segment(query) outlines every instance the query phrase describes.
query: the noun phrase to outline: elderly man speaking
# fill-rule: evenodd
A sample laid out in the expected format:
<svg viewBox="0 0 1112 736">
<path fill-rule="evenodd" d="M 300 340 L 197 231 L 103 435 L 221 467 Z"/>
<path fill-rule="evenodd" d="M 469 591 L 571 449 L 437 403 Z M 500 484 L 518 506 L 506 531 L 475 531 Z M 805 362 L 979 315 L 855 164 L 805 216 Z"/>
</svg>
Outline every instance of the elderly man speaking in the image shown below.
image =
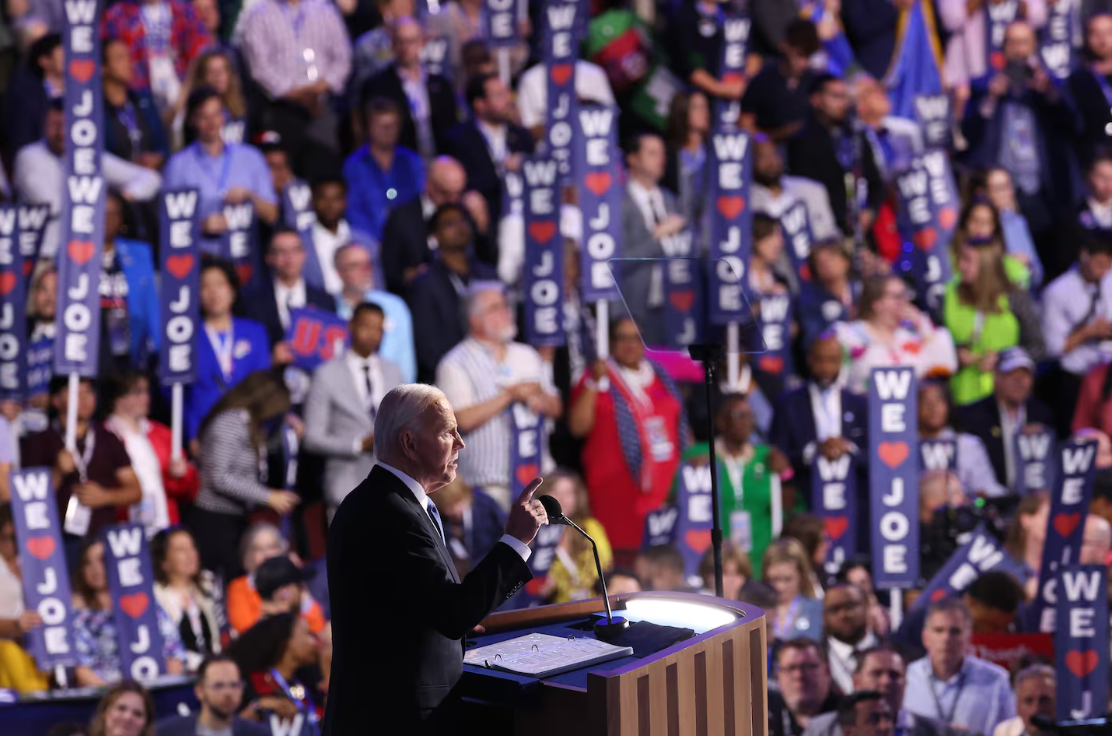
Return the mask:
<svg viewBox="0 0 1112 736">
<path fill-rule="evenodd" d="M 333 660 L 323 735 L 332 736 L 378 733 L 441 734 L 451 727 L 454 699 L 450 693 L 462 675 L 462 640 L 482 619 L 532 578 L 528 568 L 529 545 L 548 518 L 541 504 L 532 497 L 542 481 L 539 477 L 529 484 L 510 510 L 504 537 L 462 582 L 446 548 L 442 523 L 430 496 L 455 478 L 459 452 L 464 449 L 453 410 L 441 390 L 422 384 L 406 384 L 389 391 L 380 404 L 374 431 L 379 462 L 366 479 L 342 501 L 330 526 L 327 555 L 335 656 Z"/>
</svg>

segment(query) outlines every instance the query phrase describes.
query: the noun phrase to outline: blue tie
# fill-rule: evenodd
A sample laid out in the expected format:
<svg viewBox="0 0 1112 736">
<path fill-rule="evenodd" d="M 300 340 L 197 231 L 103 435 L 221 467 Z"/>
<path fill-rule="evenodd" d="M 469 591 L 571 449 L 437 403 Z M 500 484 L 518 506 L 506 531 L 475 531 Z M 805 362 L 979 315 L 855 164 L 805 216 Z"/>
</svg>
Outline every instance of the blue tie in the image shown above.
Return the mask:
<svg viewBox="0 0 1112 736">
<path fill-rule="evenodd" d="M 441 538 L 442 542 L 446 543 L 443 532 L 439 514 L 437 508 L 431 499 L 427 499 L 427 503 L 426 510 L 437 532 Z"/>
</svg>

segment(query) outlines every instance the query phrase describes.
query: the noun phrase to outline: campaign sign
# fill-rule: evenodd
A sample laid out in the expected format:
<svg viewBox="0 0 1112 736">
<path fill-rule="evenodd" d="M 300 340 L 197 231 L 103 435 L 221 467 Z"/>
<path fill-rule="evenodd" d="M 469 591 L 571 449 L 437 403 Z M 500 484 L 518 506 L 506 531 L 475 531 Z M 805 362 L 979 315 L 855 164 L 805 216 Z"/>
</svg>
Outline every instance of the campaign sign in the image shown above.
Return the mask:
<svg viewBox="0 0 1112 736">
<path fill-rule="evenodd" d="M 797 200 L 781 213 L 779 220 L 789 258 L 796 273 L 802 281 L 811 281 L 809 256 L 814 243 L 814 237 L 807 207 L 803 200 Z"/>
<path fill-rule="evenodd" d="M 72 597 L 50 468 L 30 468 L 10 474 L 12 514 L 18 547 L 25 608 L 38 612 L 44 624 L 26 635 L 28 650 L 40 670 L 48 670 L 57 665 L 69 665 L 74 663 L 71 602 Z"/>
<path fill-rule="evenodd" d="M 916 120 L 920 128 L 924 149 L 928 151 L 937 150 L 950 151 L 952 142 L 950 105 L 948 96 L 944 94 L 935 95 L 917 95 L 914 100 L 914 108 Z"/>
<path fill-rule="evenodd" d="M 619 269 L 619 264 L 607 265 L 611 259 L 620 258 L 621 222 L 623 195 L 619 181 L 620 163 L 613 153 L 618 151 L 617 138 L 618 108 L 584 104 L 578 112 L 581 172 L 577 172 L 579 183 L 579 205 L 583 218 L 583 246 L 580 251 L 580 297 L 583 302 L 614 301 L 621 299 L 611 268 Z"/>
<path fill-rule="evenodd" d="M 920 303 L 929 310 L 935 312 L 940 311 L 946 286 L 952 275 L 948 246 L 956 224 L 959 205 L 947 154 L 941 151 L 933 151 L 914 159 L 907 171 L 897 176 L 898 209 L 897 214 L 898 226 L 903 245 L 897 268 L 914 276 Z"/>
<path fill-rule="evenodd" d="M 27 350 L 27 379 L 26 386 L 28 397 L 47 393 L 53 374 L 54 339 L 47 337 L 43 337 L 29 344 Z"/>
<path fill-rule="evenodd" d="M 1004 69 L 1005 61 L 1003 50 L 1006 30 L 1009 25 L 1015 21 L 1021 19 L 1020 8 L 1021 0 L 998 0 L 994 2 L 986 2 L 983 6 L 986 17 L 985 30 L 986 34 L 985 49 L 987 66 L 990 71 L 1000 72 Z"/>
<path fill-rule="evenodd" d="M 721 56 L 719 62 L 719 77 L 722 82 L 733 82 L 741 80 L 745 72 L 747 49 L 751 26 L 751 22 L 749 18 L 727 12 L 724 19 L 722 30 Z M 737 129 L 740 116 L 740 100 L 730 100 L 716 99 L 714 103 L 715 118 L 713 127 L 717 130 L 727 131 Z"/>
<path fill-rule="evenodd" d="M 668 504 L 652 511 L 646 515 L 642 546 L 643 549 L 663 545 L 669 545 L 673 543 L 676 529 L 680 515 L 679 506 Z"/>
<path fill-rule="evenodd" d="M 1037 491 L 1048 491 L 1055 487 L 1057 441 L 1052 430 L 1045 427 L 1031 433 L 1022 432 L 1016 434 L 1014 451 L 1015 463 L 1014 494 L 1023 495 Z"/>
<path fill-rule="evenodd" d="M 502 175 L 502 218 L 511 214 L 522 216 L 524 208 L 524 181 L 521 171 L 515 172 L 506 170 Z"/>
<path fill-rule="evenodd" d="M 1036 595 L 1027 607 L 1026 630 L 1048 632 L 1055 631 L 1055 605 L 1059 571 L 1078 562 L 1083 540 L 1085 523 L 1092 495 L 1097 445 L 1093 440 L 1073 440 L 1063 444 L 1058 482 L 1051 496 L 1050 508 Z"/>
<path fill-rule="evenodd" d="M 1072 565 L 1063 567 L 1059 573 L 1056 601 L 1058 623 L 1054 637 L 1056 684 L 1056 716 L 1059 721 L 1095 718 L 1107 712 L 1109 656 L 1109 610 L 1107 588 L 1107 567 L 1103 565 Z"/>
<path fill-rule="evenodd" d="M 307 283 L 320 288 L 324 288 L 324 274 L 313 241 L 313 226 L 318 221 L 312 205 L 312 190 L 309 184 L 302 180 L 295 180 L 288 185 L 282 193 L 281 202 L 281 211 L 283 222 L 301 236 L 306 258 L 303 268 L 303 276 Z"/>
<path fill-rule="evenodd" d="M 513 435 L 510 450 L 511 488 L 511 499 L 516 501 L 532 481 L 540 476 L 543 440 L 542 432 L 544 425 L 543 418 L 518 401 L 511 405 L 510 418 L 512 423 Z"/>
<path fill-rule="evenodd" d="M 1038 633 L 1006 633 L 998 634 L 974 633 L 971 638 L 971 655 L 998 665 L 1011 672 L 1019 672 L 1021 661 L 1032 661 L 1036 658 L 1045 658 L 1046 662 L 1053 658 L 1054 646 L 1051 635 Z"/>
<path fill-rule="evenodd" d="M 101 319 L 98 291 L 102 265 L 106 185 L 101 169 L 103 149 L 103 122 L 100 41 L 97 0 L 72 0 L 64 5 L 66 20 L 63 39 L 65 66 L 64 105 L 65 115 L 64 195 L 62 200 L 58 259 L 57 313 L 58 331 L 55 346 L 55 369 L 58 374 L 79 374 L 90 378 L 97 375 Z"/>
<path fill-rule="evenodd" d="M 1080 0 L 1057 0 L 1046 5 L 1046 22 L 1041 33 L 1039 48 L 1039 56 L 1048 76 L 1057 82 L 1064 82 L 1070 75 L 1073 68 L 1074 54 L 1074 30 L 1079 24 Z"/>
<path fill-rule="evenodd" d="M 153 592 L 153 571 L 147 541 L 141 524 L 119 524 L 105 528 L 103 533 L 104 549 L 104 565 L 112 600 L 123 676 L 142 682 L 151 680 L 166 672 L 162 637 L 157 618 L 158 605 Z"/>
<path fill-rule="evenodd" d="M 760 310 L 759 317 L 760 332 L 763 344 L 756 349 L 763 351 L 756 360 L 755 367 L 764 373 L 785 378 L 794 374 L 791 338 L 791 325 L 795 311 L 795 306 L 791 295 L 786 291 L 782 293 L 762 294 L 759 299 Z"/>
<path fill-rule="evenodd" d="M 254 277 L 257 258 L 256 240 L 256 215 L 253 202 L 248 201 L 238 204 L 224 204 L 223 211 L 227 227 L 222 236 L 221 249 L 221 257 L 231 261 L 235 267 L 241 287 L 247 287 Z"/>
<path fill-rule="evenodd" d="M 817 516 L 822 520 L 828 544 L 827 556 L 824 562 L 824 570 L 832 577 L 857 550 L 857 522 L 856 463 L 852 454 L 845 454 L 835 460 L 829 460 L 817 451 L 812 464 L 812 508 Z"/>
<path fill-rule="evenodd" d="M 923 471 L 940 471 L 957 472 L 957 442 L 953 440 L 922 440 L 919 444 L 920 466 Z"/>
<path fill-rule="evenodd" d="M 519 44 L 518 0 L 485 0 L 483 5 L 482 22 L 482 35 L 486 41 L 487 47 L 495 49 L 512 47 Z"/>
<path fill-rule="evenodd" d="M 674 350 L 685 348 L 689 345 L 699 343 L 702 335 L 703 293 L 703 284 L 701 279 L 702 261 L 686 257 L 692 252 L 692 235 L 690 230 L 685 230 L 678 234 L 666 238 L 661 242 L 670 258 L 663 264 L 664 306 L 663 321 L 665 332 L 665 346 Z M 723 271 L 729 271 L 728 267 L 723 265 Z"/>
<path fill-rule="evenodd" d="M 562 525 L 549 524 L 541 527 L 531 545 L 532 551 L 528 562 L 528 566 L 535 579 L 546 575 L 554 562 L 558 545 L 566 527 Z"/>
<path fill-rule="evenodd" d="M 929 582 L 912 606 L 912 610 L 921 608 L 943 598 L 959 595 L 982 574 L 996 569 L 1012 574 L 1019 580 L 1024 580 L 1024 574 L 1020 565 L 1011 558 L 1000 541 L 982 525 L 978 526 L 969 542 L 957 550 Z"/>
<path fill-rule="evenodd" d="M 679 510 L 679 515 L 674 534 L 674 542 L 684 558 L 685 568 L 685 577 L 692 577 L 698 574 L 700 562 L 712 543 L 713 516 L 711 471 L 709 465 L 693 465 L 684 462 L 679 468 L 676 479 L 676 504 Z"/>
<path fill-rule="evenodd" d="M 163 338 L 160 342 L 159 375 L 162 385 L 167 386 L 177 383 L 191 383 L 196 377 L 197 334 L 201 331 L 199 225 L 197 216 L 198 191 L 194 189 L 162 191 L 160 213 L 161 270 L 160 309 Z"/>
<path fill-rule="evenodd" d="M 34 266 L 40 250 L 46 227 L 50 217 L 50 205 L 43 204 L 18 203 L 18 226 L 20 250 L 23 260 L 24 276 L 29 278 L 33 272 Z"/>
<path fill-rule="evenodd" d="M 293 366 L 311 374 L 322 364 L 330 360 L 349 342 L 348 321 L 332 313 L 309 307 L 290 309 L 290 324 L 285 337 L 294 355 Z"/>
<path fill-rule="evenodd" d="M 911 451 L 918 446 L 917 417 L 917 383 L 913 367 L 872 369 L 869 393 L 870 501 L 872 534 L 873 574 L 876 587 L 880 589 L 912 588 L 917 584 L 919 575 L 918 468 Z"/>
<path fill-rule="evenodd" d="M 710 195 L 710 232 L 708 297 L 710 301 L 709 321 L 716 325 L 745 322 L 749 318 L 747 301 L 743 292 L 751 248 L 752 214 L 749 204 L 751 173 L 750 136 L 742 132 L 716 132 L 712 136 L 708 152 L 708 169 L 711 178 Z"/>
<path fill-rule="evenodd" d="M 26 297 L 17 208 L 12 205 L 0 205 L 0 399 L 21 401 L 26 393 L 25 377 L 26 325 L 25 315 Z"/>
<path fill-rule="evenodd" d="M 544 5 L 542 17 L 543 35 L 542 48 L 544 65 L 547 77 L 547 105 L 545 131 L 548 157 L 557 162 L 561 180 L 571 175 L 572 143 L 574 132 L 574 118 L 577 99 L 575 84 L 578 51 L 577 16 L 585 11 L 584 6 L 576 0 L 552 0 Z"/>
<path fill-rule="evenodd" d="M 566 340 L 561 317 L 564 281 L 563 276 L 563 239 L 560 233 L 560 201 L 557 183 L 557 162 L 551 158 L 535 157 L 523 161 L 525 185 L 525 253 L 522 288 L 525 299 L 525 342 L 536 347 L 564 345 Z"/>
</svg>

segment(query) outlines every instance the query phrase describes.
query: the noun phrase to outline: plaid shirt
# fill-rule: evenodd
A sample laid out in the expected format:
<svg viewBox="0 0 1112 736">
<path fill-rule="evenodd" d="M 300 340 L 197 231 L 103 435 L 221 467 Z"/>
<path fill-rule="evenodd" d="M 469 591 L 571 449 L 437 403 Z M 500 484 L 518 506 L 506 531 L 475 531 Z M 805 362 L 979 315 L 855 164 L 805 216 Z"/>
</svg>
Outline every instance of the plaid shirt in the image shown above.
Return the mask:
<svg viewBox="0 0 1112 736">
<path fill-rule="evenodd" d="M 148 55 L 148 43 L 139 0 L 125 0 L 109 7 L 104 15 L 101 30 L 103 39 L 119 39 L 128 45 L 134 69 L 132 85 L 135 90 L 148 90 L 150 86 Z M 181 0 L 166 0 L 172 16 L 171 31 L 172 54 L 176 72 L 183 79 L 192 60 L 214 42 L 190 4 Z"/>
</svg>

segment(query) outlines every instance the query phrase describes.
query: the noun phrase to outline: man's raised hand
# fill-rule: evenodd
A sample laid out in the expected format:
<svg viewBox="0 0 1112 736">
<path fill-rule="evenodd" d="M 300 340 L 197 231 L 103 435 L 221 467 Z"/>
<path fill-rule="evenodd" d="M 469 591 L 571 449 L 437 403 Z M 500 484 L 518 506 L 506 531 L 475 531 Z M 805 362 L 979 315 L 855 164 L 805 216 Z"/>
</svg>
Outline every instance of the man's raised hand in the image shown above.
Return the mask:
<svg viewBox="0 0 1112 736">
<path fill-rule="evenodd" d="M 539 500 L 534 500 L 533 495 L 543 482 L 543 478 L 538 477 L 531 482 L 512 506 L 507 521 L 505 532 L 525 544 L 531 543 L 542 525 L 548 524 L 548 516 Z"/>
</svg>

